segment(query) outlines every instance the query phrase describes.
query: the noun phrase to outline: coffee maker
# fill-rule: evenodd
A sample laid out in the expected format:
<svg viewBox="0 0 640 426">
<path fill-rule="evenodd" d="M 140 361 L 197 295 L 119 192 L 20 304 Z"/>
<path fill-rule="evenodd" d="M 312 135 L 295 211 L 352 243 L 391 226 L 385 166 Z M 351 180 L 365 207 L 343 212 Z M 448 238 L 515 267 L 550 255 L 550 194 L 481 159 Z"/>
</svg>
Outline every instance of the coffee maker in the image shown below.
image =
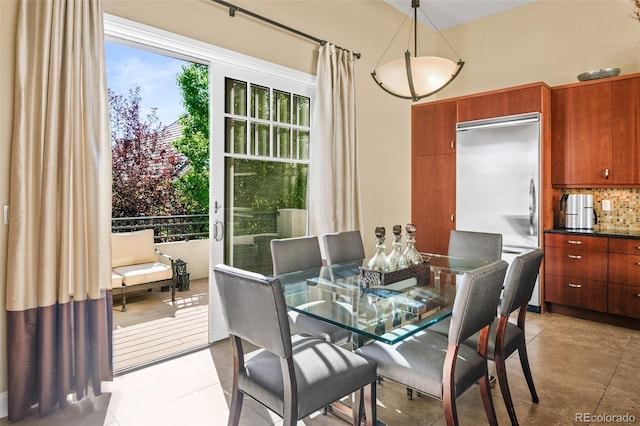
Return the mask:
<svg viewBox="0 0 640 426">
<path fill-rule="evenodd" d="M 597 218 L 593 206 L 593 194 L 565 194 L 561 196 L 560 205 L 560 213 L 564 221 L 564 227 L 569 230 L 584 231 L 592 231 L 596 222 L 597 224 Z"/>
</svg>

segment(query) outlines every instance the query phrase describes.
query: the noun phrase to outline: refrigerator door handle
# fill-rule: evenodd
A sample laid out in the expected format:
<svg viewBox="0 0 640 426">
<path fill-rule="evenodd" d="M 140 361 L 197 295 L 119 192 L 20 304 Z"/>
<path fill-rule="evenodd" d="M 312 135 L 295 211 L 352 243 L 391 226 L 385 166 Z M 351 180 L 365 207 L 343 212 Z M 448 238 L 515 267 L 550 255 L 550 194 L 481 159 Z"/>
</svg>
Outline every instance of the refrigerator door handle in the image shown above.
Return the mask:
<svg viewBox="0 0 640 426">
<path fill-rule="evenodd" d="M 536 223 L 535 225 L 536 207 L 536 197 L 535 182 L 533 174 L 530 179 L 529 200 L 529 235 L 533 236 L 536 235 L 535 231 Z"/>
</svg>

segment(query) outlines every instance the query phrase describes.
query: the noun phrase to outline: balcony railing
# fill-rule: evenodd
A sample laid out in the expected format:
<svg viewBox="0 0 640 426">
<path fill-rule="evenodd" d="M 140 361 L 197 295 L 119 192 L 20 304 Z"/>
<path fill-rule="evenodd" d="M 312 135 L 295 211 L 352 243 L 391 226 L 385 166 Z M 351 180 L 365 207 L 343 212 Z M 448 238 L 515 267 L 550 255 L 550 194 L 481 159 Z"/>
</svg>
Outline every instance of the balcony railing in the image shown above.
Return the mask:
<svg viewBox="0 0 640 426">
<path fill-rule="evenodd" d="M 151 228 L 154 229 L 154 241 L 157 243 L 179 241 L 188 241 L 191 239 L 202 239 L 209 238 L 209 214 L 197 214 L 195 215 L 151 216 L 139 217 L 112 218 L 112 232 L 128 232 Z"/>
<path fill-rule="evenodd" d="M 128 232 L 153 228 L 156 243 L 180 241 L 188 241 L 192 239 L 202 239 L 209 238 L 209 214 L 197 214 L 194 215 L 152 216 L 136 217 L 112 218 L 112 232 Z M 233 236 L 268 234 L 277 232 L 277 211 L 263 212 L 257 212 L 237 207 L 234 212 Z"/>
</svg>

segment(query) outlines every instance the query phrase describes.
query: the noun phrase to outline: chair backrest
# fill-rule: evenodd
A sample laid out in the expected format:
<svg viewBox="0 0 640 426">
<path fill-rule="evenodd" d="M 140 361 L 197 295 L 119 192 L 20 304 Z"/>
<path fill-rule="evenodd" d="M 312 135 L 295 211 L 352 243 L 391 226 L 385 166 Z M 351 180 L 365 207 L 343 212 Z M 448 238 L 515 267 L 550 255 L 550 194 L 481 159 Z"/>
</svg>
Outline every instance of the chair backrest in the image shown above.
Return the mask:
<svg viewBox="0 0 640 426">
<path fill-rule="evenodd" d="M 509 264 L 502 259 L 490 264 L 473 270 L 464 274 L 462 280 L 457 285 L 449 332 L 449 343 L 458 345 L 484 327 L 492 323 L 495 317 L 507 269 Z"/>
<path fill-rule="evenodd" d="M 216 284 L 221 301 L 223 314 L 229 333 L 267 350 L 283 358 L 290 358 L 292 354 L 292 347 L 287 309 L 282 288 L 279 280 L 229 266 L 220 264 L 214 267 L 214 273 Z"/>
<path fill-rule="evenodd" d="M 494 262 L 501 259 L 502 253 L 502 234 L 453 230 L 450 233 L 448 253 L 449 256 L 457 257 L 467 259 L 473 259 L 482 260 L 490 262 Z"/>
<path fill-rule="evenodd" d="M 274 275 L 278 275 L 308 269 L 317 268 L 322 266 L 322 257 L 317 236 L 306 236 L 304 237 L 299 237 L 283 239 L 275 239 L 270 242 Z"/>
<path fill-rule="evenodd" d="M 508 316 L 517 309 L 530 300 L 532 295 L 539 272 L 540 266 L 545 253 L 540 249 L 537 249 L 518 256 L 513 259 L 506 278 L 503 295 L 500 308 L 501 315 Z"/>
<path fill-rule="evenodd" d="M 325 256 L 328 264 L 342 263 L 358 259 L 363 259 L 365 256 L 365 252 L 361 234 L 359 230 L 354 230 L 352 231 L 348 231 L 326 234 L 323 236 L 323 240 L 325 251 Z"/>
</svg>

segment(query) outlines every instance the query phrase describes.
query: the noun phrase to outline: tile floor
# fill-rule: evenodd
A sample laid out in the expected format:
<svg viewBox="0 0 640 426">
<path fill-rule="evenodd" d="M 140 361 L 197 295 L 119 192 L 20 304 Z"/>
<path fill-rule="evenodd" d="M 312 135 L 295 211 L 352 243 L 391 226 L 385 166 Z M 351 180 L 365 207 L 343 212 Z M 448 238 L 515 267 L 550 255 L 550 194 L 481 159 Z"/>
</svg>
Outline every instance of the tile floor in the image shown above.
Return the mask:
<svg viewBox="0 0 640 426">
<path fill-rule="evenodd" d="M 576 418 L 579 413 L 634 416 L 636 424 L 640 424 L 640 332 L 554 314 L 530 314 L 527 318 L 528 351 L 534 378 L 540 399 L 540 404 L 533 404 L 516 355 L 507 361 L 510 385 L 520 425 L 624 424 L 611 417 L 607 421 L 583 422 Z M 230 345 L 224 340 L 204 350 L 120 376 L 106 386 L 107 392 L 99 397 L 82 401 L 67 409 L 42 418 L 33 416 L 21 421 L 19 425 L 103 425 L 118 426 L 141 425 L 226 425 L 231 381 Z M 424 396 L 408 401 L 403 387 L 386 380 L 378 388 L 379 419 L 389 425 L 444 425 L 441 403 Z M 457 400 L 460 425 L 487 424 L 478 388 L 474 386 Z M 278 417 L 255 402 L 246 400 L 241 424 L 252 426 L 278 425 L 282 423 Z M 343 425 L 348 424 L 331 415 L 316 414 L 298 423 L 306 425 Z M 497 386 L 492 393 L 500 425 L 510 423 Z M 0 426 L 9 424 L 6 419 L 0 419 Z"/>
</svg>

